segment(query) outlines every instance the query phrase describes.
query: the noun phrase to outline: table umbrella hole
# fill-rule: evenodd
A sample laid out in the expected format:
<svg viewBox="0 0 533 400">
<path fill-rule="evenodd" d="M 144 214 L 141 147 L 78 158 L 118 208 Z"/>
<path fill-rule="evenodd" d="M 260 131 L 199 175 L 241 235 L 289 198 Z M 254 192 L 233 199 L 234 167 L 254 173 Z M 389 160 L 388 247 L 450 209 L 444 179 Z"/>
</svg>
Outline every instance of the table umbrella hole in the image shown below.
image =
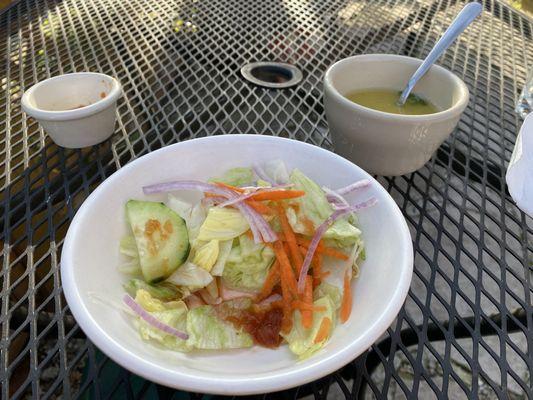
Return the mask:
<svg viewBox="0 0 533 400">
<path fill-rule="evenodd" d="M 241 68 L 241 73 L 246 80 L 257 85 L 270 88 L 285 88 L 297 85 L 301 81 L 303 76 L 301 71 L 296 67 L 290 64 L 277 62 L 255 62 L 253 63 L 247 64 Z"/>
</svg>

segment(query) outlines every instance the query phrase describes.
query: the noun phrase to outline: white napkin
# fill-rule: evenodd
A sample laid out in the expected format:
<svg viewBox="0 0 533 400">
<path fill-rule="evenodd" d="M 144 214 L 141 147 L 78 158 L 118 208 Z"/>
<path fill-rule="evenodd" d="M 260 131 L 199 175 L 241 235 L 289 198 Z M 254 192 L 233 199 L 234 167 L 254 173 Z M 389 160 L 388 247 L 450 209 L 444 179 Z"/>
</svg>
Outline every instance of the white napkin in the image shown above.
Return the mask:
<svg viewBox="0 0 533 400">
<path fill-rule="evenodd" d="M 506 180 L 509 192 L 519 208 L 533 218 L 533 113 L 530 113 L 525 119 L 516 140 L 515 146 L 512 155 L 506 174 Z"/>
</svg>

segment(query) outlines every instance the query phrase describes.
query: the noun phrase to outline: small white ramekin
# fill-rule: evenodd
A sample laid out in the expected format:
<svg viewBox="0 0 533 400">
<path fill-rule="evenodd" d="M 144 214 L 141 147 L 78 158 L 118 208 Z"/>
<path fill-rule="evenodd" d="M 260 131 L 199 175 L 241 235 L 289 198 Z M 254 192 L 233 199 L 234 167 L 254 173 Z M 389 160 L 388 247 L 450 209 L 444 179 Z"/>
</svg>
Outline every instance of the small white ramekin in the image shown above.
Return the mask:
<svg viewBox="0 0 533 400">
<path fill-rule="evenodd" d="M 97 144 L 107 139 L 114 132 L 116 103 L 122 92 L 121 84 L 114 78 L 105 74 L 88 72 L 81 72 L 61 75 L 47 79 L 34 85 L 23 94 L 21 101 L 23 110 L 39 122 L 56 144 L 68 148 L 80 148 Z"/>
<path fill-rule="evenodd" d="M 414 58 L 396 55 L 372 54 L 349 57 L 337 62 L 328 69 L 324 78 L 324 98 L 325 110 L 335 149 L 338 154 L 352 161 L 370 173 L 380 175 L 400 175 L 412 172 L 423 166 L 454 129 L 469 100 L 469 93 L 465 84 L 451 72 L 434 64 L 415 87 L 414 92 L 429 100 L 442 111 L 433 114 L 421 115 L 400 115 L 373 110 L 350 101 L 344 96 L 352 91 L 360 89 L 387 88 L 401 91 L 422 60 Z"/>
</svg>

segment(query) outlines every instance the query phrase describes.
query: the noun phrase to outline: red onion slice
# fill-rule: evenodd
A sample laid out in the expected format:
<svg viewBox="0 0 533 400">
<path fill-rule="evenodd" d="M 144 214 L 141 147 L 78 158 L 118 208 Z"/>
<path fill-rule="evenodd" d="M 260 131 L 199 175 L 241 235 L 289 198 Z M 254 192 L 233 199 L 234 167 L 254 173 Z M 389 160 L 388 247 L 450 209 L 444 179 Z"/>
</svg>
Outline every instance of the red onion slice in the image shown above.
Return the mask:
<svg viewBox="0 0 533 400">
<path fill-rule="evenodd" d="M 251 229 L 255 243 L 259 243 L 265 239 L 263 232 L 259 228 L 258 221 L 255 215 L 256 214 L 254 210 L 250 210 L 250 207 L 246 207 L 240 203 L 237 207 L 239 210 L 247 220 Z"/>
<path fill-rule="evenodd" d="M 361 203 L 360 203 L 334 211 L 318 228 L 315 233 L 308 248 L 298 280 L 298 291 L 303 292 L 305 285 L 305 278 L 308 272 L 314 254 L 322 237 L 333 222 L 344 215 L 370 207 L 377 203 L 377 199 L 373 197 L 366 201 Z"/>
<path fill-rule="evenodd" d="M 224 196 L 225 197 L 232 197 L 236 195 L 232 190 L 212 184 L 206 183 L 200 181 L 188 180 L 184 180 L 182 181 L 176 181 L 156 184 L 143 187 L 143 192 L 146 194 L 151 194 L 167 192 L 179 190 L 196 190 L 204 192 L 208 192 Z"/>
<path fill-rule="evenodd" d="M 282 300 L 282 296 L 280 294 L 274 293 L 257 304 L 262 305 L 268 305 L 272 303 L 277 301 Z"/>
<path fill-rule="evenodd" d="M 130 307 L 137 315 L 147 323 L 152 326 L 170 335 L 172 335 L 181 339 L 186 340 L 190 337 L 188 334 L 180 331 L 160 321 L 145 310 L 130 296 L 126 294 L 123 299 L 124 303 Z"/>
<path fill-rule="evenodd" d="M 335 207 L 333 208 L 341 208 L 348 207 L 349 203 L 339 194 L 337 192 L 326 187 L 322 188 L 326 195 L 327 200 Z"/>
<path fill-rule="evenodd" d="M 358 181 L 351 184 L 342 188 L 336 189 L 338 190 L 334 191 L 340 195 L 344 195 L 353 191 L 359 189 L 367 187 L 371 185 L 371 181 L 367 179 L 363 179 L 363 180 Z"/>
<path fill-rule="evenodd" d="M 255 190 L 248 193 L 245 193 L 231 199 L 225 201 L 217 205 L 220 207 L 224 207 L 237 204 L 242 202 L 257 193 L 257 191 Z"/>
<path fill-rule="evenodd" d="M 326 199 L 330 202 L 334 209 L 341 209 L 349 206 L 349 204 L 342 195 L 349 193 L 353 191 L 367 187 L 371 184 L 370 180 L 364 179 L 353 183 L 340 189 L 334 190 L 324 187 L 322 188 L 326 194 Z"/>
</svg>

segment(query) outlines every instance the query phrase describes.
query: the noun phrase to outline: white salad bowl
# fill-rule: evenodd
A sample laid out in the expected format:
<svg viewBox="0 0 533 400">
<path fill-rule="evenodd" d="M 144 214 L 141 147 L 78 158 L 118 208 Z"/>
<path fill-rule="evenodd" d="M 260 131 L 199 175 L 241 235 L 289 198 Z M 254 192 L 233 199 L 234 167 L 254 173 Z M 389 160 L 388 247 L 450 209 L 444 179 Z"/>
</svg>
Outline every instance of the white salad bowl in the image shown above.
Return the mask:
<svg viewBox="0 0 533 400">
<path fill-rule="evenodd" d="M 122 168 L 100 185 L 85 201 L 73 219 L 64 242 L 61 261 L 61 273 L 64 292 L 72 313 L 89 339 L 113 360 L 138 375 L 167 386 L 196 392 L 232 395 L 255 394 L 282 390 L 318 379 L 340 368 L 368 349 L 385 331 L 393 321 L 402 306 L 410 286 L 413 264 L 413 253 L 410 233 L 401 212 L 386 190 L 365 171 L 334 153 L 309 144 L 277 137 L 250 135 L 227 135 L 196 139 L 172 145 L 143 156 Z M 360 277 L 353 282 L 353 311 L 348 321 L 336 327 L 329 342 L 310 358 L 300 361 L 284 345 L 274 350 L 258 347 L 227 351 L 195 351 L 188 353 L 175 352 L 141 340 L 130 316 L 123 311 L 121 303 L 124 293 L 122 284 L 128 279 L 116 270 L 121 260 L 118 249 L 120 239 L 127 231 L 124 208 L 126 201 L 132 199 L 162 200 L 166 196 L 145 196 L 141 186 L 178 179 L 206 180 L 232 167 L 250 165 L 273 159 L 284 159 L 289 169 L 298 168 L 320 185 L 337 188 L 364 178 L 371 180 L 372 186 L 347 198 L 350 202 L 361 201 L 375 195 L 379 204 L 359 212 L 359 223 L 366 245 L 366 259 L 360 267 Z"/>
</svg>

